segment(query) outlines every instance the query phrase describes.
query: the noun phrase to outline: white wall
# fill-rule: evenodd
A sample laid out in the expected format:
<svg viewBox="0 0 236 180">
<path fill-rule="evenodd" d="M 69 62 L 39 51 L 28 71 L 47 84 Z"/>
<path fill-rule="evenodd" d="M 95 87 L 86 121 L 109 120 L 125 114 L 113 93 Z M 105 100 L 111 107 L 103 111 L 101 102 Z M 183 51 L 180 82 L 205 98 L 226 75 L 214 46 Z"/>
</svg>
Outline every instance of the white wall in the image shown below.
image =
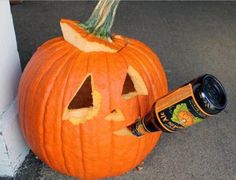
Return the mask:
<svg viewBox="0 0 236 180">
<path fill-rule="evenodd" d="M 17 169 L 23 161 L 25 157 L 28 153 L 28 149 L 25 144 L 21 135 L 18 124 L 17 109 L 17 99 L 16 101 L 18 83 L 20 78 L 21 72 L 19 57 L 17 49 L 16 40 L 13 24 L 12 16 L 10 10 L 9 0 L 0 0 L 0 176 L 14 176 Z"/>
<path fill-rule="evenodd" d="M 0 107 L 0 111 L 3 111 L 15 97 L 17 89 L 19 79 L 20 75 L 20 65 L 19 58 L 17 50 L 16 40 L 12 17 L 8 0 L 0 0 L 0 56 Z"/>
</svg>

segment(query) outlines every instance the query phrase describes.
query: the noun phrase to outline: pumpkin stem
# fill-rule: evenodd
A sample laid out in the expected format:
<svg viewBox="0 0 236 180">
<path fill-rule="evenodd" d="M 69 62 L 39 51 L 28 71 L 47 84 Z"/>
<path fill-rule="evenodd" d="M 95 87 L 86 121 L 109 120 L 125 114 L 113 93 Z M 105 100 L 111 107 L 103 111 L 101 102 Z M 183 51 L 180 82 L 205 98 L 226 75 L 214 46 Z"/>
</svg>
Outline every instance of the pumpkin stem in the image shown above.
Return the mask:
<svg viewBox="0 0 236 180">
<path fill-rule="evenodd" d="M 97 36 L 108 40 L 111 41 L 111 30 L 114 20 L 117 8 L 120 1 L 121 0 L 99 0 L 99 1 L 92 14 L 88 20 L 84 23 L 80 23 L 78 24 L 89 32 L 94 34 Z"/>
</svg>

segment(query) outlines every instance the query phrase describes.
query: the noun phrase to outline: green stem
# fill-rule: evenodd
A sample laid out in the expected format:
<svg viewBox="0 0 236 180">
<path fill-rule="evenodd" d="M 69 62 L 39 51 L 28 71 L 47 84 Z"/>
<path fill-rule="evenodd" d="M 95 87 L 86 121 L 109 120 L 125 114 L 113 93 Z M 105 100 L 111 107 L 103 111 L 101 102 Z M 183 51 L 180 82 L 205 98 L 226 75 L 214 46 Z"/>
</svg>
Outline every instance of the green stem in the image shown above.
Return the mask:
<svg viewBox="0 0 236 180">
<path fill-rule="evenodd" d="M 117 8 L 119 4 L 120 0 L 99 0 L 99 1 L 92 14 L 88 20 L 84 23 L 82 23 L 78 24 L 89 32 L 94 34 L 99 37 L 110 40 L 111 38 L 111 30 L 114 20 Z"/>
</svg>

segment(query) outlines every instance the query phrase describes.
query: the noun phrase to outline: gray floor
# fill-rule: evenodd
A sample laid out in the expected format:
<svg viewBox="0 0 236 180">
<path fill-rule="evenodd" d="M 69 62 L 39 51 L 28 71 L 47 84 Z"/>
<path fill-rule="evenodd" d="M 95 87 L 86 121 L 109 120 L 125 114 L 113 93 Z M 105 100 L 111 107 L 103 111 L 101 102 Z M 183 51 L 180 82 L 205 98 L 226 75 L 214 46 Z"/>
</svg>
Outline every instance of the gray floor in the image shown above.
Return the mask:
<svg viewBox="0 0 236 180">
<path fill-rule="evenodd" d="M 200 124 L 175 134 L 164 134 L 159 143 L 145 161 L 145 165 L 143 170 L 139 172 L 135 171 L 130 172 L 118 178 L 121 179 L 145 179 L 149 180 L 160 179 L 164 179 L 168 180 L 175 179 L 181 180 L 200 179 L 212 180 L 219 179 L 226 180 L 236 179 L 236 124 L 235 120 L 236 92 L 236 3 L 232 2 L 121 2 L 119 7 L 117 16 L 113 31 L 122 34 L 141 40 L 151 47 L 159 55 L 164 66 L 169 80 L 169 85 L 170 89 L 174 88 L 203 73 L 211 73 L 215 75 L 222 81 L 226 88 L 228 95 L 228 105 L 227 110 L 215 117 L 211 118 Z M 60 36 L 59 21 L 61 17 L 74 19 L 78 19 L 83 21 L 87 19 L 95 4 L 94 2 L 30 2 L 26 1 L 21 5 L 12 7 L 12 10 L 18 42 L 18 46 L 23 68 L 37 47 L 45 41 L 53 37 Z M 66 179 L 66 177 L 59 174 L 50 169 L 30 154 L 26 161 L 17 175 L 17 179 L 34 179 L 38 178 L 53 179 Z"/>
</svg>

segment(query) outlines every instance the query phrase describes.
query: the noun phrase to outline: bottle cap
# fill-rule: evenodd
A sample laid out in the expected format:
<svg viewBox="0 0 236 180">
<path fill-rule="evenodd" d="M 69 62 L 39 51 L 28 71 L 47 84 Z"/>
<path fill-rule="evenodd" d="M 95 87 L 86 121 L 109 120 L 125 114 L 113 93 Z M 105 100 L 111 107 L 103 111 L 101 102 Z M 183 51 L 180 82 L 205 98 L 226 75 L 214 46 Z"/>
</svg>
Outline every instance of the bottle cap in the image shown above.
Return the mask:
<svg viewBox="0 0 236 180">
<path fill-rule="evenodd" d="M 225 109 L 227 103 L 227 99 L 225 90 L 223 86 L 217 78 L 212 75 L 206 74 L 205 74 L 198 81 L 200 85 L 199 86 L 195 91 L 195 95 L 198 97 L 196 99 L 205 112 L 213 115 L 218 113 Z"/>
</svg>

